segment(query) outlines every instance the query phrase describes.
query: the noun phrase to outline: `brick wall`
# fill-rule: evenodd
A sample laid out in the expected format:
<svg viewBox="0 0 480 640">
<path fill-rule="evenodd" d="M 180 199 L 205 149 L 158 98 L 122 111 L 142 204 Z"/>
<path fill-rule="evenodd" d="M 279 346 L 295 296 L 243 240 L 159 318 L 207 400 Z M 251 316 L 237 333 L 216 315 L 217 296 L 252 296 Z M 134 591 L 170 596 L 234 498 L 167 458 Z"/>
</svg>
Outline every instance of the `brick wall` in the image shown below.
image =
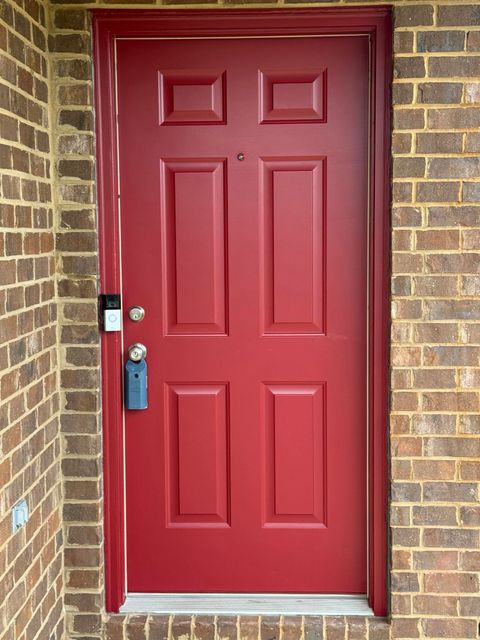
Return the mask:
<svg viewBox="0 0 480 640">
<path fill-rule="evenodd" d="M 0 638 L 30 640 L 54 637 L 60 640 L 63 634 L 63 596 L 60 470 L 59 400 L 58 394 L 54 243 L 50 153 L 48 65 L 45 8 L 36 0 L 19 1 L 1 0 L 0 5 Z M 30 521 L 13 535 L 10 509 L 16 502 L 23 498 L 28 501 Z"/>
<path fill-rule="evenodd" d="M 479 357 L 480 353 L 480 160 L 475 154 L 480 151 L 480 6 L 474 4 L 395 2 L 395 43 L 393 164 L 392 391 L 391 444 L 392 502 L 391 509 L 392 563 L 391 588 L 392 624 L 375 621 L 333 619 L 293 620 L 237 620 L 133 618 L 113 617 L 107 624 L 108 636 L 115 640 L 127 633 L 128 638 L 238 637 L 366 638 L 477 638 L 480 614 L 479 579 L 480 564 L 478 486 L 480 475 Z M 65 358 L 62 378 L 67 409 L 62 422 L 70 441 L 65 462 L 67 536 L 66 577 L 68 625 L 73 636 L 101 636 L 104 627 L 101 534 L 101 497 L 98 484 L 100 453 L 98 410 L 98 338 L 95 321 L 96 278 L 90 45 L 90 33 L 83 2 L 71 6 L 62 2 L 53 4 L 51 48 L 56 72 L 56 140 L 59 172 L 58 197 L 62 202 L 59 241 L 63 270 L 60 283 Z M 75 526 L 80 518 L 89 528 Z"/>
<path fill-rule="evenodd" d="M 69 636 L 79 640 L 108 639 L 212 638 L 312 639 L 459 638 L 477 638 L 480 618 L 480 512 L 478 496 L 480 472 L 480 302 L 480 6 L 472 2 L 395 2 L 395 41 L 392 238 L 393 251 L 392 300 L 391 527 L 392 546 L 391 621 L 332 618 L 321 619 L 183 618 L 105 616 L 103 605 L 101 458 L 99 407 L 98 332 L 96 322 L 97 269 L 90 25 L 86 9 L 96 6 L 157 6 L 157 2 L 93 2 L 52 0 L 50 15 L 50 46 L 54 83 L 51 87 L 56 171 L 57 232 L 62 426 L 64 441 L 65 603 Z M 185 6 L 174 0 L 166 0 L 165 5 Z M 18 172 L 7 168 L 7 177 Z M 24 248 L 29 231 L 23 232 Z"/>
<path fill-rule="evenodd" d="M 480 614 L 479 579 L 480 564 L 478 486 L 480 475 L 479 357 L 480 353 L 480 158 L 480 41 L 480 5 L 455 3 L 418 3 L 411 1 L 395 3 L 395 43 L 393 165 L 393 249 L 391 470 L 392 476 L 391 534 L 392 538 L 391 625 L 376 621 L 332 619 L 287 620 L 207 620 L 114 617 L 107 624 L 108 638 L 181 638 L 239 637 L 244 638 L 376 638 L 477 638 Z M 66 564 L 68 625 L 73 636 L 101 636 L 103 627 L 102 604 L 101 496 L 98 483 L 100 456 L 98 409 L 98 338 L 95 321 L 96 276 L 91 85 L 90 33 L 84 3 L 54 3 L 51 44 L 56 74 L 56 140 L 59 172 L 58 195 L 61 205 L 59 244 L 63 270 L 60 285 L 63 331 L 64 369 L 62 375 L 67 410 L 63 416 L 63 426 L 69 440 L 65 462 L 67 538 Z M 80 518 L 89 528 L 75 525 Z"/>
<path fill-rule="evenodd" d="M 392 608 L 408 638 L 418 632 L 428 637 L 476 638 L 480 608 L 478 573 L 480 569 L 478 483 L 480 476 L 479 356 L 480 232 L 480 135 L 480 5 L 441 4 L 398 7 L 396 14 L 396 40 L 394 138 L 393 280 L 392 373 L 392 509 Z"/>
</svg>

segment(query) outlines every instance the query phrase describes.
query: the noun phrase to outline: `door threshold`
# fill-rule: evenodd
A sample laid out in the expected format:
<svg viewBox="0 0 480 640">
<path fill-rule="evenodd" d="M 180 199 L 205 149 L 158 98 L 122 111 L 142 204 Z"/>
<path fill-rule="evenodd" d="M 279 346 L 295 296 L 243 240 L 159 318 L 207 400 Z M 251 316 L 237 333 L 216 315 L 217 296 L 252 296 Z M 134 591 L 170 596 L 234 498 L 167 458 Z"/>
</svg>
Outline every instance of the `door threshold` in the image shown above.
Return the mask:
<svg viewBox="0 0 480 640">
<path fill-rule="evenodd" d="M 120 613 L 180 614 L 237 615 L 249 614 L 268 615 L 276 614 L 301 615 L 336 615 L 373 616 L 374 614 L 365 595 L 270 594 L 180 593 L 128 593 L 125 602 L 120 608 Z"/>
</svg>

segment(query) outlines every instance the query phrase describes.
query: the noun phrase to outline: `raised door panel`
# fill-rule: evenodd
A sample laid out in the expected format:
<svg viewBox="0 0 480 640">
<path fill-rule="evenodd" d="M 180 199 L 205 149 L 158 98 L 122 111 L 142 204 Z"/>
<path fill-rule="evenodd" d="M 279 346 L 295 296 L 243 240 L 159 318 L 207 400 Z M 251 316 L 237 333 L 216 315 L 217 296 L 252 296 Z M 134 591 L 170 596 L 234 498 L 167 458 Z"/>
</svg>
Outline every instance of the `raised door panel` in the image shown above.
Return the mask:
<svg viewBox="0 0 480 640">
<path fill-rule="evenodd" d="M 162 160 L 162 214 L 165 243 L 164 253 L 165 272 L 164 299 L 166 334 L 223 334 L 227 333 L 226 300 L 226 212 L 224 190 L 225 173 L 223 160 Z"/>
<path fill-rule="evenodd" d="M 228 390 L 227 384 L 167 384 L 166 414 L 167 436 L 168 441 L 166 466 L 167 470 L 167 524 L 174 527 L 228 526 L 229 516 L 229 477 Z"/>
<path fill-rule="evenodd" d="M 327 74 L 326 69 L 316 70 L 266 70 L 260 71 L 260 124 L 313 122 L 326 123 Z"/>
<path fill-rule="evenodd" d="M 324 333 L 325 301 L 325 220 L 324 209 L 326 158 L 287 158 L 283 159 L 262 159 L 263 270 L 263 302 L 264 332 L 285 334 Z"/>
<path fill-rule="evenodd" d="M 161 125 L 185 125 L 208 124 L 225 124 L 225 75 L 223 71 L 215 70 L 189 69 L 179 69 L 177 70 L 166 70 L 159 72 L 159 119 Z"/>
<path fill-rule="evenodd" d="M 266 384 L 264 390 L 265 414 L 265 526 L 298 527 L 321 527 L 326 525 L 326 478 L 325 441 L 326 437 L 325 412 L 325 383 L 313 384 L 296 384 Z"/>
</svg>

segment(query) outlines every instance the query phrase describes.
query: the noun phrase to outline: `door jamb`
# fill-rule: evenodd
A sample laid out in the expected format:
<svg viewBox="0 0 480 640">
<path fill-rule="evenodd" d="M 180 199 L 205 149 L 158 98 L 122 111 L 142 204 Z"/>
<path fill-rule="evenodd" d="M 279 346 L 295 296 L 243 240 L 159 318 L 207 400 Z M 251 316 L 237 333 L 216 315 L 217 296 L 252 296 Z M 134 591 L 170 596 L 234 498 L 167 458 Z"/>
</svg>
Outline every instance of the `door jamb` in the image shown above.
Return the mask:
<svg viewBox="0 0 480 640">
<path fill-rule="evenodd" d="M 119 205 L 117 189 L 116 108 L 114 42 L 116 37 L 213 37 L 217 36 L 359 34 L 368 36 L 371 42 L 370 79 L 370 173 L 369 328 L 368 379 L 369 383 L 368 458 L 369 604 L 376 616 L 386 616 L 388 607 L 387 509 L 388 493 L 388 407 L 390 259 L 390 146 L 391 6 L 357 7 L 346 8 L 161 10 L 93 10 L 97 164 L 99 243 L 101 291 L 106 292 L 121 292 L 119 220 Z M 124 508 L 124 473 L 121 334 L 102 332 L 102 402 L 105 514 L 105 559 L 106 611 L 118 612 L 126 596 Z"/>
</svg>

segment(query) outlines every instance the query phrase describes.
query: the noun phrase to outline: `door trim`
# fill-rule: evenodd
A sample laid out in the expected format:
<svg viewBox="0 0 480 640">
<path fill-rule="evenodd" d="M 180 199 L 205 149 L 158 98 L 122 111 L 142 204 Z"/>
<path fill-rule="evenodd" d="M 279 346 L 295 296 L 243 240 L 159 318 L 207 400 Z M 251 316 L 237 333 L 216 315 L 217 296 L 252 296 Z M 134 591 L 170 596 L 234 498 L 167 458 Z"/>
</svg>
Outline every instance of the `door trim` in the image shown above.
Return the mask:
<svg viewBox="0 0 480 640">
<path fill-rule="evenodd" d="M 387 558 L 388 446 L 390 246 L 390 161 L 391 8 L 387 6 L 357 7 L 346 8 L 154 10 L 93 10 L 97 167 L 100 279 L 102 292 L 121 292 L 118 183 L 117 176 L 115 62 L 115 39 L 120 38 L 143 38 L 282 37 L 333 35 L 364 35 L 370 38 L 370 171 L 369 186 L 370 218 L 368 264 L 368 464 L 368 603 L 376 616 L 386 616 L 388 608 Z M 102 332 L 102 408 L 104 469 L 105 583 L 107 612 L 118 612 L 126 597 L 125 519 L 124 498 L 124 468 L 121 334 Z"/>
</svg>

